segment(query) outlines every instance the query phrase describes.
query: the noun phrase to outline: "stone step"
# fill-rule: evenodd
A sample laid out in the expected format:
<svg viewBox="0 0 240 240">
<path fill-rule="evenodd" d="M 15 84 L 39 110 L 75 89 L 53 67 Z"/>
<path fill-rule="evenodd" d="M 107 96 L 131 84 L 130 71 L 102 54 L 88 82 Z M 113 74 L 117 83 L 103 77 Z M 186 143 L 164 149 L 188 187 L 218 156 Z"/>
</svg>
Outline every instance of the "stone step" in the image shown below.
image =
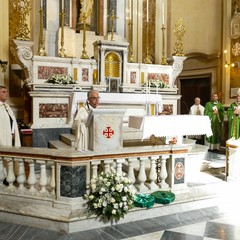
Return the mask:
<svg viewBox="0 0 240 240">
<path fill-rule="evenodd" d="M 60 149 L 73 149 L 74 151 L 74 147 L 70 146 L 66 144 L 62 141 L 58 140 L 52 140 L 50 141 L 49 142 L 49 148 Z"/>
<path fill-rule="evenodd" d="M 70 146 L 73 147 L 75 146 L 75 135 L 74 135 L 70 133 L 71 134 L 60 134 L 60 141 L 61 141 Z"/>
</svg>

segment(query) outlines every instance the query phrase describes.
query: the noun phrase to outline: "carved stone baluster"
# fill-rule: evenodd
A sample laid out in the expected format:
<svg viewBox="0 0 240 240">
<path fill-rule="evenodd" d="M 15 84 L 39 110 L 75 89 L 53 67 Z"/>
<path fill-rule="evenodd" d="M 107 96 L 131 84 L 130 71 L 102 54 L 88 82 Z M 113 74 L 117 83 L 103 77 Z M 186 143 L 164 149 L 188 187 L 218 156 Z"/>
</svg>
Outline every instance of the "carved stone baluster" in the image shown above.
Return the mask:
<svg viewBox="0 0 240 240">
<path fill-rule="evenodd" d="M 6 174 L 4 168 L 3 161 L 3 157 L 0 157 L 0 186 L 3 185 L 3 182 L 6 177 Z"/>
<path fill-rule="evenodd" d="M 116 159 L 116 172 L 118 176 L 122 176 L 122 165 L 125 161 L 125 159 L 123 158 L 118 158 L 120 159 Z"/>
<path fill-rule="evenodd" d="M 149 189 L 145 186 L 146 178 L 147 180 L 145 169 L 145 160 L 142 156 L 142 158 L 138 157 L 138 159 L 140 163 L 138 178 L 139 186 L 138 185 L 138 190 L 141 192 L 147 191 Z"/>
<path fill-rule="evenodd" d="M 14 174 L 13 163 L 13 158 L 5 158 L 6 161 L 7 159 L 8 166 L 8 170 L 7 177 L 6 179 L 9 184 L 8 188 L 11 189 L 11 188 L 15 188 L 15 186 L 13 184 L 16 178 Z"/>
<path fill-rule="evenodd" d="M 46 161 L 38 161 L 39 164 L 40 162 L 40 178 L 39 183 L 41 187 L 41 188 L 40 192 L 42 193 L 46 192 L 47 178 L 46 165 Z"/>
<path fill-rule="evenodd" d="M 23 191 L 24 190 L 25 190 L 24 184 L 26 180 L 25 172 L 24 163 L 23 159 L 14 159 L 18 161 L 18 170 L 17 181 L 19 185 L 19 190 Z"/>
<path fill-rule="evenodd" d="M 161 165 L 160 176 L 160 188 L 163 190 L 169 190 L 169 186 L 165 181 L 168 175 L 166 167 L 166 162 L 169 156 L 165 155 L 162 155 Z"/>
<path fill-rule="evenodd" d="M 92 172 L 92 176 L 91 177 L 95 176 L 96 178 L 98 175 L 98 165 L 102 162 L 100 161 L 92 161 L 91 164 Z"/>
<path fill-rule="evenodd" d="M 136 158 L 129 158 L 127 159 L 128 165 L 128 179 L 131 180 L 132 184 L 132 186 L 131 184 L 132 188 L 136 189 L 134 185 L 136 180 L 134 172 L 134 162 L 138 161 L 137 160 Z"/>
<path fill-rule="evenodd" d="M 51 165 L 51 176 L 50 185 L 52 189 L 52 193 L 55 195 L 56 182 L 55 181 L 56 176 L 54 175 L 56 175 L 55 172 L 55 163 L 54 161 Z"/>
<path fill-rule="evenodd" d="M 158 185 L 155 183 L 157 178 L 156 168 L 156 164 L 155 161 L 160 157 L 156 156 L 151 156 L 153 157 L 148 157 L 150 161 L 150 169 L 149 176 L 150 184 L 149 186 L 151 190 L 153 190 L 158 189 Z"/>
<path fill-rule="evenodd" d="M 106 173 L 110 171 L 110 164 L 114 162 L 113 161 L 112 159 L 107 159 L 105 160 L 104 161 L 104 172 Z"/>
<path fill-rule="evenodd" d="M 34 160 L 29 160 L 29 174 L 28 179 L 27 181 L 30 186 L 29 192 L 30 190 L 30 192 L 34 192 L 36 191 L 35 186 L 36 182 L 37 182 L 36 178 L 35 169 L 35 164 Z"/>
</svg>

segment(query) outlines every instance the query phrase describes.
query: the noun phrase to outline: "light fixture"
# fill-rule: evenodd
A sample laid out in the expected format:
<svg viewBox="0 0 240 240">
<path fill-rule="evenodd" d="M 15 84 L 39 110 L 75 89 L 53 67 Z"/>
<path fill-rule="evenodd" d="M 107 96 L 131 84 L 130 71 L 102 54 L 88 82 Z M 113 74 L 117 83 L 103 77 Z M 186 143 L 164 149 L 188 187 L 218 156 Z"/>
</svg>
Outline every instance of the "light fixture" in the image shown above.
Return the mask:
<svg viewBox="0 0 240 240">
<path fill-rule="evenodd" d="M 8 61 L 4 61 L 0 60 L 0 65 L 2 69 L 2 72 L 6 72 Z"/>
</svg>

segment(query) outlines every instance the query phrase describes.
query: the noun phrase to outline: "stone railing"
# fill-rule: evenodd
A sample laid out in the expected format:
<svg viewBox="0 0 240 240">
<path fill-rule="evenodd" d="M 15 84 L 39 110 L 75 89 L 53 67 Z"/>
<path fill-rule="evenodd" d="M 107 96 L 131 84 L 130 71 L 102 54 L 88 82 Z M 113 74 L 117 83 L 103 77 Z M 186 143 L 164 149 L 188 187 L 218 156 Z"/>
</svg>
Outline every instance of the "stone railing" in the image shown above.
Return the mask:
<svg viewBox="0 0 240 240">
<path fill-rule="evenodd" d="M 188 151 L 188 147 L 182 147 L 175 145 L 173 147 L 165 145 L 165 146 L 146 147 L 138 148 L 133 147 L 106 153 L 86 152 L 82 153 L 70 150 L 60 150 L 40 148 L 6 148 L 0 147 L 0 196 L 11 196 L 14 202 L 16 196 L 18 200 L 31 199 L 31 202 L 36 200 L 38 204 L 46 204 L 46 201 L 53 203 L 53 206 L 66 205 L 70 209 L 81 209 L 84 202 L 83 197 L 87 190 L 87 185 L 93 175 L 97 175 L 102 171 L 109 171 L 111 166 L 115 167 L 118 175 L 122 175 L 124 171 L 128 177 L 132 181 L 137 193 L 145 193 L 160 189 L 168 190 L 173 187 L 174 164 L 169 164 L 166 167 L 166 162 L 169 158 L 169 163 L 178 157 L 182 160 L 187 156 Z M 184 182 L 180 181 L 181 185 Z"/>
</svg>

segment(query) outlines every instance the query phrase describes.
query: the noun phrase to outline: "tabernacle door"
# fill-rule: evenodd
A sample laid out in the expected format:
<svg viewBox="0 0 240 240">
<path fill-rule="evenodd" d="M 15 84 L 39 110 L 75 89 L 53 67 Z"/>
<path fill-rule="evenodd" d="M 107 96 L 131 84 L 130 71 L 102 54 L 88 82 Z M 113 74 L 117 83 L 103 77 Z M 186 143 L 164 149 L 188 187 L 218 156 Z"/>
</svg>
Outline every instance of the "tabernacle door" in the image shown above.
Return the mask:
<svg viewBox="0 0 240 240">
<path fill-rule="evenodd" d="M 86 124 L 87 124 L 89 131 L 89 150 L 96 151 L 103 151 L 121 149 L 123 146 L 123 134 L 122 136 L 123 128 L 123 117 L 126 110 L 120 109 L 93 109 L 90 113 Z"/>
</svg>

